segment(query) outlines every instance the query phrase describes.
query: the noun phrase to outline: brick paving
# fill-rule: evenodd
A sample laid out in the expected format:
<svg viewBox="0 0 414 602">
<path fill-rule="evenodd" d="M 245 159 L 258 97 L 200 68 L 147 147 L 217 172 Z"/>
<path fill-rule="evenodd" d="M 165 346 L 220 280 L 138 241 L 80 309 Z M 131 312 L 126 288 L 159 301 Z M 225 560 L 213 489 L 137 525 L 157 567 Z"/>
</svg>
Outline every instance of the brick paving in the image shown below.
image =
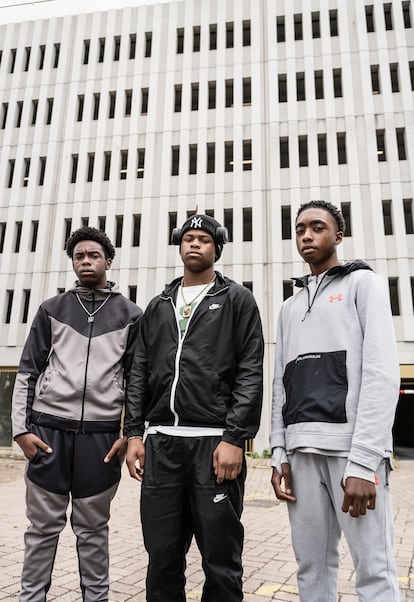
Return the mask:
<svg viewBox="0 0 414 602">
<path fill-rule="evenodd" d="M 290 542 L 290 533 L 286 505 L 276 501 L 270 485 L 270 460 L 249 459 L 243 520 L 245 526 L 244 579 L 245 602 L 299 602 L 296 581 L 296 566 Z M 123 478 L 113 504 L 110 526 L 110 575 L 111 579 L 110 600 L 114 602 L 145 602 L 145 580 L 146 558 L 139 521 L 139 485 L 131 479 L 124 466 Z M 0 456 L 0 602 L 14 601 L 18 598 L 20 574 L 23 555 L 23 534 L 27 523 L 24 513 L 24 488 L 23 475 L 25 462 L 19 459 Z M 402 602 L 414 601 L 414 456 L 405 458 L 401 455 L 396 461 L 396 469 L 392 474 L 392 484 L 395 519 L 395 548 Z M 48 601 L 81 602 L 74 539 L 71 529 L 67 526 L 61 536 Z M 341 546 L 341 563 L 338 602 L 358 602 L 355 591 L 353 566 L 344 541 Z M 187 600 L 200 600 L 203 578 L 198 551 L 194 544 L 188 555 L 187 580 Z"/>
</svg>

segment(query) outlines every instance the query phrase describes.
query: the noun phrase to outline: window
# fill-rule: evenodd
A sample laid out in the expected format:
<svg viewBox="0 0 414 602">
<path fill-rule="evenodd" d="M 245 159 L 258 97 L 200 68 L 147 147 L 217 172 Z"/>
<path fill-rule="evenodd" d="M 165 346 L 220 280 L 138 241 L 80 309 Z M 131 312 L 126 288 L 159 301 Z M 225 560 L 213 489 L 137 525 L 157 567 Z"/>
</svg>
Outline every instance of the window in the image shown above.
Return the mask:
<svg viewBox="0 0 414 602">
<path fill-rule="evenodd" d="M 168 216 L 169 218 L 169 233 L 168 244 L 172 244 L 171 239 L 172 232 L 177 226 L 177 213 L 175 212 L 169 212 Z"/>
<path fill-rule="evenodd" d="M 293 295 L 293 281 L 291 280 L 283 280 L 283 301 L 284 301 Z"/>
<path fill-rule="evenodd" d="M 115 116 L 116 98 L 116 91 L 110 91 L 109 94 L 109 101 L 108 118 L 112 120 Z"/>
<path fill-rule="evenodd" d="M 253 208 L 249 207 L 247 208 L 243 208 L 243 241 L 248 242 L 252 241 L 253 238 L 252 233 L 252 209 Z"/>
<path fill-rule="evenodd" d="M 382 200 L 382 208 L 383 218 L 384 234 L 387 235 L 392 235 L 393 233 L 393 228 L 391 208 L 391 200 Z"/>
<path fill-rule="evenodd" d="M 252 141 L 250 140 L 243 140 L 243 171 L 248 171 L 252 170 Z"/>
<path fill-rule="evenodd" d="M 189 174 L 192 175 L 197 173 L 197 144 L 190 144 L 189 147 Z"/>
<path fill-rule="evenodd" d="M 199 52 L 200 50 L 200 45 L 201 31 L 200 26 L 193 26 L 193 52 Z"/>
<path fill-rule="evenodd" d="M 31 125 L 35 125 L 36 123 L 38 108 L 38 99 L 33 99 L 32 102 L 32 110 Z"/>
<path fill-rule="evenodd" d="M 87 177 L 87 182 L 92 182 L 93 178 L 94 167 L 95 155 L 94 153 L 88 153 L 88 158 Z"/>
<path fill-rule="evenodd" d="M 376 130 L 377 153 L 378 161 L 382 162 L 386 161 L 385 137 L 385 131 L 386 130 L 382 129 L 380 130 Z"/>
<path fill-rule="evenodd" d="M 225 82 L 225 107 L 230 108 L 228 107 L 233 107 L 234 99 L 234 84 L 233 79 L 226 79 Z"/>
<path fill-rule="evenodd" d="M 317 135 L 318 157 L 318 164 L 321 165 L 326 165 L 328 164 L 327 157 L 327 138 L 326 134 L 322 133 Z"/>
<path fill-rule="evenodd" d="M 177 28 L 177 46 L 176 50 L 177 54 L 182 54 L 184 51 L 184 29 L 182 28 Z"/>
<path fill-rule="evenodd" d="M 44 66 L 45 50 L 46 49 L 45 45 L 40 45 L 39 48 L 39 55 L 38 66 L 38 70 L 42 70 Z"/>
<path fill-rule="evenodd" d="M 16 225 L 15 241 L 14 248 L 14 252 L 17 253 L 20 251 L 20 247 L 22 230 L 22 222 L 18 221 L 20 222 L 16 222 L 15 227 Z"/>
<path fill-rule="evenodd" d="M 284 74 L 278 74 L 278 99 L 279 103 L 283 103 L 287 102 L 287 74 L 283 73 Z"/>
<path fill-rule="evenodd" d="M 14 172 L 15 164 L 15 159 L 9 159 L 8 164 L 8 170 L 7 187 L 12 189 Z"/>
<path fill-rule="evenodd" d="M 1 129 L 5 129 L 7 120 L 8 108 L 8 102 L 3 102 L 2 105 L 2 112 L 1 125 Z"/>
<path fill-rule="evenodd" d="M 20 129 L 22 116 L 23 108 L 23 101 L 19 101 L 17 102 L 16 117 L 16 122 L 15 127 Z"/>
<path fill-rule="evenodd" d="M 136 247 L 139 246 L 140 242 L 141 220 L 141 214 L 134 214 L 133 217 L 133 233 L 132 246 Z"/>
<path fill-rule="evenodd" d="M 404 218 L 405 224 L 405 230 L 406 234 L 414 234 L 414 230 L 413 209 L 413 199 L 409 198 L 405 198 L 407 199 L 403 199 Z"/>
<path fill-rule="evenodd" d="M 337 69 L 333 69 L 333 77 L 334 97 L 336 98 L 341 97 L 343 96 L 342 91 L 342 72 L 341 68 L 335 68 Z"/>
<path fill-rule="evenodd" d="M 312 37 L 313 38 L 319 38 L 321 37 L 320 32 L 320 15 L 319 11 L 311 12 Z"/>
<path fill-rule="evenodd" d="M 82 121 L 83 117 L 84 103 L 84 96 L 83 94 L 77 96 L 77 122 Z"/>
<path fill-rule="evenodd" d="M 35 252 L 36 250 L 37 245 L 38 233 L 39 221 L 37 220 L 32 220 L 31 225 L 32 226 L 31 231 L 31 239 L 30 252 Z"/>
<path fill-rule="evenodd" d="M 329 13 L 330 33 L 331 37 L 335 37 L 338 36 L 338 13 L 337 9 L 332 9 L 328 11 L 330 12 Z"/>
<path fill-rule="evenodd" d="M 120 151 L 120 172 L 119 172 L 121 180 L 125 180 L 127 177 L 128 156 L 128 149 L 124 149 Z"/>
<path fill-rule="evenodd" d="M 299 165 L 300 167 L 304 167 L 309 165 L 308 154 L 308 144 L 307 135 L 301 135 L 298 140 L 299 158 Z"/>
<path fill-rule="evenodd" d="M 149 88 L 142 88 L 141 91 L 141 114 L 145 116 L 148 112 L 148 106 L 149 92 Z"/>
<path fill-rule="evenodd" d="M 370 33 L 375 31 L 374 13 L 374 5 L 367 5 L 366 4 L 365 9 L 366 27 L 367 33 Z"/>
<path fill-rule="evenodd" d="M 103 180 L 107 182 L 110 178 L 111 157 L 111 151 L 105 151 L 104 154 L 104 165 Z"/>
<path fill-rule="evenodd" d="M 24 158 L 24 162 L 23 177 L 22 186 L 27 188 L 29 180 L 30 167 L 31 159 L 29 158 Z"/>
<path fill-rule="evenodd" d="M 129 35 L 129 59 L 131 60 L 135 59 L 136 55 L 136 33 L 134 33 Z"/>
<path fill-rule="evenodd" d="M 9 71 L 10 73 L 14 73 L 16 58 L 17 49 L 15 48 L 10 50 L 10 64 Z"/>
<path fill-rule="evenodd" d="M 89 39 L 85 39 L 84 41 L 83 39 L 83 63 L 84 65 L 88 64 L 89 60 L 90 46 L 90 41 Z"/>
<path fill-rule="evenodd" d="M 14 291 L 12 290 L 7 290 L 6 293 L 7 299 L 6 303 L 6 307 L 5 324 L 9 324 L 11 320 L 11 316 L 13 303 Z"/>
<path fill-rule="evenodd" d="M 323 71 L 321 70 L 315 70 L 314 73 L 315 96 L 316 99 L 323 99 L 324 97 L 324 88 L 323 75 Z"/>
<path fill-rule="evenodd" d="M 297 101 L 301 101 L 306 99 L 305 90 L 305 73 L 303 72 L 297 72 L 296 75 L 296 91 Z"/>
<path fill-rule="evenodd" d="M 285 42 L 286 37 L 285 34 L 285 17 L 283 16 L 278 16 L 276 19 L 276 35 L 277 41 L 278 43 L 283 42 Z"/>
<path fill-rule="evenodd" d="M 289 138 L 287 137 L 281 137 L 279 140 L 280 163 L 280 167 L 283 168 L 288 168 L 289 166 Z"/>
<path fill-rule="evenodd" d="M 92 118 L 93 120 L 97 120 L 99 116 L 100 98 L 100 93 L 94 93 L 93 98 L 93 114 Z"/>
<path fill-rule="evenodd" d="M 384 15 L 385 29 L 387 30 L 391 30 L 393 29 L 392 8 L 392 3 L 385 3 L 383 6 Z"/>
<path fill-rule="evenodd" d="M 103 64 L 105 52 L 105 38 L 99 38 L 98 49 L 98 62 Z"/>
<path fill-rule="evenodd" d="M 123 222 L 123 216 L 121 215 L 116 215 L 115 218 L 115 226 L 116 230 L 115 237 L 115 247 L 120 248 L 122 245 Z"/>
<path fill-rule="evenodd" d="M 71 165 L 71 177 L 70 182 L 72 183 L 76 183 L 77 178 L 78 160 L 78 154 L 72 154 L 71 157 L 72 164 Z"/>
<path fill-rule="evenodd" d="M 128 287 L 129 295 L 129 300 L 133 302 L 134 303 L 136 303 L 137 297 L 137 286 L 135 285 L 131 285 Z"/>
<path fill-rule="evenodd" d="M 24 298 L 22 316 L 22 323 L 27 323 L 28 319 L 28 315 L 30 299 L 30 295 L 31 291 L 27 289 L 25 289 L 24 291 L 23 289 L 23 294 Z"/>
<path fill-rule="evenodd" d="M 243 20 L 242 29 L 242 42 L 243 46 L 250 46 L 251 44 L 251 21 L 249 20 Z"/>
<path fill-rule="evenodd" d="M 25 47 L 25 59 L 24 70 L 26 73 L 29 69 L 30 59 L 31 51 L 31 47 Z"/>
<path fill-rule="evenodd" d="M 3 253 L 4 249 L 4 244 L 6 231 L 7 223 L 5 222 L 1 222 L 0 225 L 0 253 Z"/>
<path fill-rule="evenodd" d="M 233 172 L 234 166 L 234 151 L 233 147 L 234 147 L 233 141 L 225 141 L 224 145 L 225 165 L 225 172 Z"/>
<path fill-rule="evenodd" d="M 81 219 L 81 223 L 82 227 L 87 227 L 89 224 L 89 217 L 82 217 Z"/>
<path fill-rule="evenodd" d="M 53 68 L 57 68 L 59 63 L 60 49 L 60 43 L 55 43 L 54 46 L 54 53 Z"/>
<path fill-rule="evenodd" d="M 232 22 L 226 22 L 226 48 L 233 48 L 234 46 L 234 23 Z"/>
<path fill-rule="evenodd" d="M 210 24 L 209 27 L 209 50 L 216 50 L 217 48 L 217 24 Z"/>
<path fill-rule="evenodd" d="M 131 115 L 132 105 L 132 89 L 128 89 L 126 90 L 125 91 L 125 109 L 124 114 L 125 116 L 129 116 Z"/>
<path fill-rule="evenodd" d="M 290 240 L 292 237 L 291 211 L 291 205 L 285 205 L 281 207 L 281 218 L 282 240 Z"/>
<path fill-rule="evenodd" d="M 179 167 L 180 147 L 178 146 L 172 146 L 172 160 L 171 175 L 174 176 L 178 176 L 179 174 Z"/>
<path fill-rule="evenodd" d="M 229 242 L 233 242 L 233 209 L 229 208 L 231 209 L 224 209 L 224 226 L 227 228 L 229 237 Z"/>
<path fill-rule="evenodd" d="M 106 217 L 104 216 L 99 216 L 98 219 L 98 229 L 103 232 L 105 232 L 106 226 Z"/>
<path fill-rule="evenodd" d="M 48 98 L 47 101 L 47 107 L 46 124 L 49 125 L 51 124 L 52 118 L 53 109 L 54 99 L 52 98 Z"/>
<path fill-rule="evenodd" d="M 244 77 L 242 82 L 243 98 L 243 105 L 251 105 L 251 78 L 249 77 Z"/>
<path fill-rule="evenodd" d="M 398 67 L 398 63 L 392 63 L 389 65 L 391 84 L 391 88 L 393 93 L 399 92 L 399 84 Z"/>
<path fill-rule="evenodd" d="M 191 85 L 191 111 L 198 110 L 199 106 L 199 83 L 197 82 L 192 82 Z"/>
<path fill-rule="evenodd" d="M 411 90 L 414 91 L 414 61 L 410 61 L 409 63 L 410 81 L 411 86 Z"/>
<path fill-rule="evenodd" d="M 208 84 L 208 109 L 215 109 L 216 107 L 216 81 L 209 81 Z"/>
<path fill-rule="evenodd" d="M 303 31 L 302 14 L 294 14 L 294 37 L 295 41 L 302 40 L 303 38 Z"/>
<path fill-rule="evenodd" d="M 405 128 L 396 128 L 396 137 L 397 141 L 398 159 L 401 160 L 406 160 L 407 158 L 406 154 L 405 135 Z"/>
<path fill-rule="evenodd" d="M 46 162 L 47 158 L 45 156 L 41 156 L 40 158 L 39 156 L 39 172 L 38 185 L 43 187 L 44 183 L 45 176 Z"/>
<path fill-rule="evenodd" d="M 207 143 L 207 164 L 206 169 L 207 173 L 214 173 L 215 171 L 215 143 L 213 142 L 209 142 L 211 143 Z"/>
<path fill-rule="evenodd" d="M 243 281 L 242 284 L 243 286 L 252 292 L 253 292 L 253 282 L 251 281 Z M 253 441 L 251 438 L 250 440 L 246 440 L 246 443 L 245 450 L 248 451 L 247 449 L 247 444 L 250 443 L 251 443 L 251 448 L 249 451 L 254 451 L 253 448 Z"/>
<path fill-rule="evenodd" d="M 379 69 L 379 65 L 371 65 L 370 68 L 372 93 L 375 94 L 380 94 L 380 86 Z"/>
<path fill-rule="evenodd" d="M 141 180 L 144 176 L 145 156 L 145 148 L 138 148 L 137 151 L 137 178 Z"/>
<path fill-rule="evenodd" d="M 152 51 L 152 32 L 146 32 L 145 35 L 145 52 L 144 54 L 146 58 L 147 58 L 151 57 Z"/>
<path fill-rule="evenodd" d="M 404 26 L 406 28 L 411 28 L 412 26 L 411 22 L 410 5 L 410 0 L 407 0 L 402 2 L 402 7 Z"/>
<path fill-rule="evenodd" d="M 345 223 L 345 228 L 344 237 L 348 237 L 352 236 L 351 212 L 351 206 L 350 202 L 342 202 L 341 205 L 341 210 Z"/>
<path fill-rule="evenodd" d="M 391 311 L 393 316 L 400 315 L 399 299 L 398 286 L 398 278 L 394 278 L 390 277 L 392 278 L 388 278 L 390 299 Z"/>
<path fill-rule="evenodd" d="M 174 112 L 181 112 L 182 100 L 182 85 L 177 83 L 174 87 Z"/>
<path fill-rule="evenodd" d="M 346 133 L 344 132 L 338 132 L 336 136 L 337 138 L 337 146 L 338 160 L 338 164 L 346 164 L 347 162 L 346 141 Z"/>
<path fill-rule="evenodd" d="M 120 56 L 121 36 L 117 35 L 118 36 L 114 36 L 114 47 L 113 60 L 115 61 L 119 61 Z"/>
</svg>

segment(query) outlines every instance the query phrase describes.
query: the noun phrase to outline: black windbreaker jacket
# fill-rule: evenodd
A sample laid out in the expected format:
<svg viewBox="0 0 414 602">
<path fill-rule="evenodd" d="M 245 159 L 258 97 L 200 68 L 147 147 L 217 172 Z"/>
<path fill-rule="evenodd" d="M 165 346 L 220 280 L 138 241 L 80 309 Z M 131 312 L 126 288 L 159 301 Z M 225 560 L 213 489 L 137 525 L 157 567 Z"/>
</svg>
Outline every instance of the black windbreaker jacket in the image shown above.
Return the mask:
<svg viewBox="0 0 414 602">
<path fill-rule="evenodd" d="M 252 293 L 246 288 L 216 272 L 216 281 L 192 314 L 185 335 L 181 338 L 175 308 L 176 297 L 181 278 L 174 280 L 161 295 L 150 302 L 141 321 L 128 388 L 124 433 L 128 436 L 143 435 L 145 421 L 154 426 L 170 426 L 219 427 L 224 428 L 223 440 L 243 447 L 244 440 L 254 437 L 259 427 L 262 401 L 263 377 L 263 339 L 260 315 Z"/>
</svg>

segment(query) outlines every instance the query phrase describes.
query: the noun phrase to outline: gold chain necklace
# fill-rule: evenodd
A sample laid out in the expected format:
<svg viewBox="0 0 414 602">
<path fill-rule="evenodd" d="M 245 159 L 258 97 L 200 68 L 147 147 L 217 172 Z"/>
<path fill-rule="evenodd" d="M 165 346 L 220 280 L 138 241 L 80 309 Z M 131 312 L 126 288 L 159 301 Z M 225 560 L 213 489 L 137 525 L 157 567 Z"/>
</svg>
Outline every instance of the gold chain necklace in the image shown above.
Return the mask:
<svg viewBox="0 0 414 602">
<path fill-rule="evenodd" d="M 182 279 L 181 284 L 181 295 L 184 305 L 182 312 L 182 318 L 189 318 L 191 314 L 192 310 L 192 305 L 207 289 L 215 280 L 216 276 L 214 275 L 213 277 L 206 285 L 191 301 L 187 302 L 184 297 L 183 290 L 184 286 L 183 285 L 184 279 Z"/>
</svg>

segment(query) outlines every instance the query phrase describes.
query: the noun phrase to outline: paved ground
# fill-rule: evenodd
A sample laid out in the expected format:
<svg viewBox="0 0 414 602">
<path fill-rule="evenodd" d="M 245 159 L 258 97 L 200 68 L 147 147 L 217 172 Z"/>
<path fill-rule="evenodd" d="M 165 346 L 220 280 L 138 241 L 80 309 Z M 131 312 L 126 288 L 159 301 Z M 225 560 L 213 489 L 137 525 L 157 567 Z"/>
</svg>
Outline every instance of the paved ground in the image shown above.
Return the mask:
<svg viewBox="0 0 414 602">
<path fill-rule="evenodd" d="M 286 505 L 275 500 L 270 484 L 270 460 L 248 459 L 249 467 L 243 520 L 246 532 L 244 559 L 245 585 L 245 602 L 299 602 L 295 574 L 296 567 L 291 547 Z M 111 563 L 111 602 L 145 602 L 144 586 L 146 562 L 138 516 L 139 485 L 130 479 L 125 470 L 118 493 L 112 508 L 110 545 Z M 24 510 L 24 486 L 23 482 L 24 460 L 0 457 L 0 601 L 14 601 L 18 598 L 20 572 L 23 554 L 23 535 L 26 525 Z M 414 601 L 414 457 L 405 456 L 402 450 L 392 477 L 395 517 L 395 547 L 402 601 Z M 55 565 L 53 582 L 48 599 L 63 602 L 80 602 L 80 598 L 73 534 L 68 526 L 62 533 Z M 187 600 L 200 600 L 203 578 L 197 550 L 193 545 L 188 556 L 187 585 Z M 343 543 L 339 602 L 357 602 L 354 586 L 354 574 L 351 559 Z"/>
</svg>

